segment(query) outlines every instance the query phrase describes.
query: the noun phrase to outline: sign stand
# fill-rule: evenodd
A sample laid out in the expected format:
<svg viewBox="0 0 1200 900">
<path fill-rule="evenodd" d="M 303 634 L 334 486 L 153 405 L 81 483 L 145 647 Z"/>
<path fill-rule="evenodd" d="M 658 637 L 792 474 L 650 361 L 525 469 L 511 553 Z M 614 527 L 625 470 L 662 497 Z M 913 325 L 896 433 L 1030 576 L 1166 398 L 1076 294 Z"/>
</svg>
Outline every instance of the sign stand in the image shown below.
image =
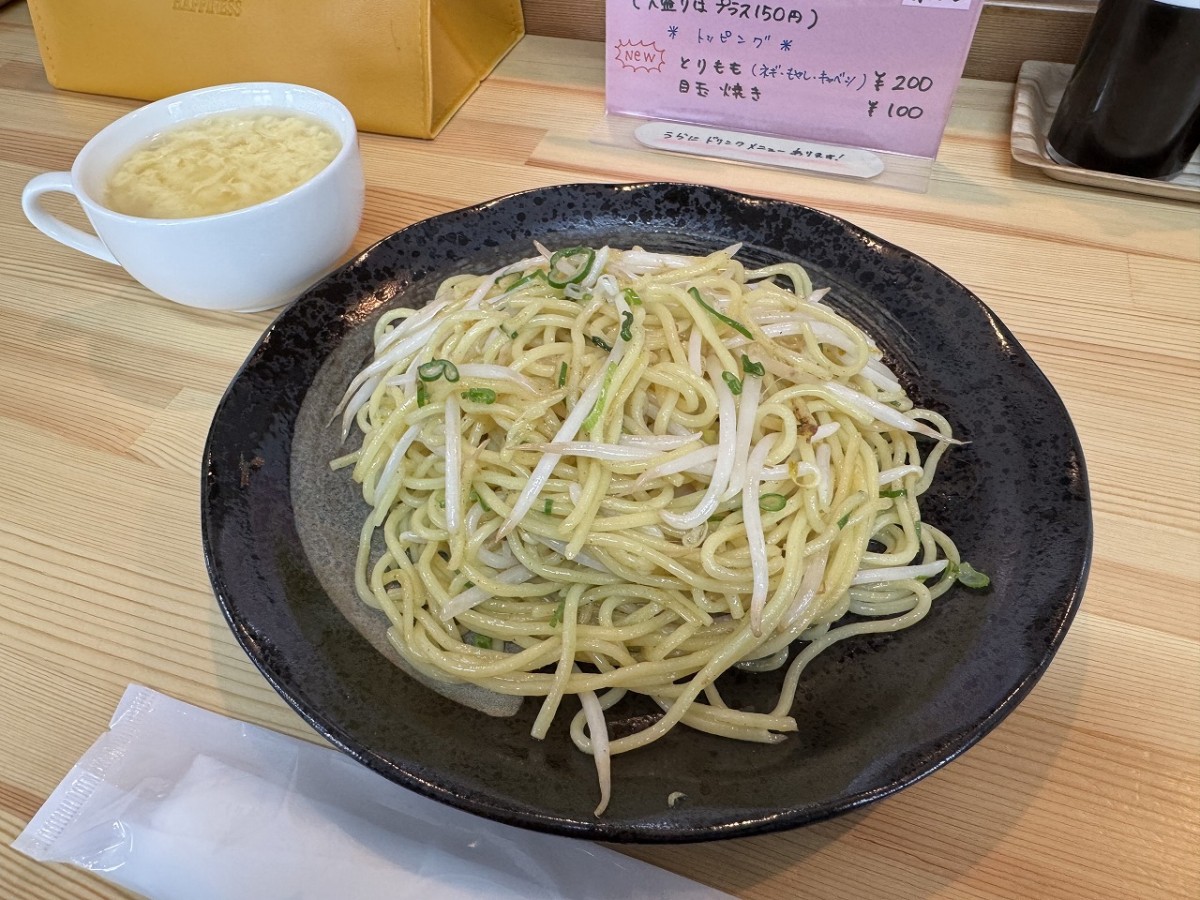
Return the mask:
<svg viewBox="0 0 1200 900">
<path fill-rule="evenodd" d="M 599 143 L 717 158 L 726 161 L 860 180 L 917 191 L 925 191 L 979 16 L 982 0 L 783 0 L 772 4 L 731 0 L 608 0 L 606 56 L 607 118 L 592 136 Z"/>
</svg>

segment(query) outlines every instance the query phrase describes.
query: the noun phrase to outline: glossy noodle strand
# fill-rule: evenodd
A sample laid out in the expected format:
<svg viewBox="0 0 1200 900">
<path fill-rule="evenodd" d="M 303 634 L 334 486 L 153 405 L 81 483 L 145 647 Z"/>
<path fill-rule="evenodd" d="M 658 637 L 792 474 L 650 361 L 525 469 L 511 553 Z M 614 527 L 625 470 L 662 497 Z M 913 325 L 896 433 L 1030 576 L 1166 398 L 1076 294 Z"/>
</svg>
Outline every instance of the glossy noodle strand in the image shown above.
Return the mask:
<svg viewBox="0 0 1200 900">
<path fill-rule="evenodd" d="M 542 248 L 538 254 L 487 274 L 448 278 L 426 310 L 391 309 L 377 321 L 375 358 L 351 384 L 339 413 L 362 434 L 361 448 L 334 462 L 361 484 L 367 505 L 356 580 L 362 600 L 389 616 L 393 646 L 421 672 L 444 681 L 469 682 L 503 694 L 542 698 L 532 736 L 543 738 L 570 698 L 575 700 L 569 734 L 579 749 L 596 757 L 602 813 L 610 798 L 610 758 L 656 741 L 677 724 L 734 739 L 775 743 L 798 728 L 792 709 L 802 671 L 819 652 L 844 638 L 916 625 L 959 576 L 960 558 L 952 540 L 922 519 L 918 503 L 953 435 L 941 415 L 914 407 L 871 337 L 834 311 L 796 264 L 747 271 L 730 249 L 699 258 L 611 248 Z M 730 709 L 720 695 L 719 678 L 734 667 L 757 673 L 786 668 L 776 707 L 767 714 Z M 604 713 L 631 692 L 651 698 L 663 715 L 645 729 L 610 740 Z"/>
</svg>

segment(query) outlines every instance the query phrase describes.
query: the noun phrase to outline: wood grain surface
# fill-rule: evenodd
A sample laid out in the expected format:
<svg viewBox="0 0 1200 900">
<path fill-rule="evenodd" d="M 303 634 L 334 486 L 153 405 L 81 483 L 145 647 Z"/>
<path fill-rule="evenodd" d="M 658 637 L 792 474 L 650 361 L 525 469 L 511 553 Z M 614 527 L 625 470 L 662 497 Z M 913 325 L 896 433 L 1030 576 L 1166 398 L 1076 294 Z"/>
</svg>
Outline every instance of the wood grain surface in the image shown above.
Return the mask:
<svg viewBox="0 0 1200 900">
<path fill-rule="evenodd" d="M 1012 329 L 1060 392 L 1082 437 L 1094 496 L 1095 557 L 1082 610 L 1047 674 L 1017 711 L 965 756 L 899 795 L 832 821 L 774 836 L 682 847 L 624 848 L 626 852 L 745 898 L 1194 898 L 1200 895 L 1200 281 L 1200 222 L 1194 205 L 1055 182 L 1009 155 L 1012 85 L 968 81 L 961 86 L 929 191 L 923 194 L 598 145 L 589 139 L 604 113 L 601 46 L 533 36 L 522 42 L 434 142 L 363 136 L 368 203 L 355 251 L 418 219 L 521 189 L 572 181 L 671 180 L 709 183 L 817 206 L 922 255 L 974 290 Z M 20 213 L 19 191 L 37 172 L 66 168 L 90 135 L 137 104 L 129 101 L 55 92 L 45 81 L 24 7 L 0 11 L 0 685 L 0 898 L 124 897 L 100 878 L 65 866 L 36 864 L 7 846 L 100 732 L 127 683 L 139 682 L 187 701 L 308 739 L 317 738 L 281 701 L 236 646 L 218 611 L 205 572 L 199 533 L 200 458 L 217 399 L 273 315 L 204 314 L 155 298 L 116 268 L 62 247 L 35 231 Z M 81 218 L 64 198 L 63 215 Z"/>
</svg>

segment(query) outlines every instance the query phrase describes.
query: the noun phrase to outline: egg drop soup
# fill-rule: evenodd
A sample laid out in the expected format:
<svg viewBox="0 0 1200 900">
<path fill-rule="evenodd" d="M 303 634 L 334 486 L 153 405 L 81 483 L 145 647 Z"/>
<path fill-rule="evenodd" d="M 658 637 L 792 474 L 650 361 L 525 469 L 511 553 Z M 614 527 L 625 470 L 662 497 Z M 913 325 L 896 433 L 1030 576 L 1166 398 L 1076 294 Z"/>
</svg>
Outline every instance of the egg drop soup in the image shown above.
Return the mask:
<svg viewBox="0 0 1200 900">
<path fill-rule="evenodd" d="M 341 140 L 331 127 L 313 118 L 288 112 L 255 112 L 219 113 L 160 133 L 125 159 L 112 174 L 106 186 L 105 204 L 112 210 L 128 215 L 151 218 L 191 218 L 230 212 L 271 200 L 303 184 L 324 169 L 341 150 Z"/>
</svg>

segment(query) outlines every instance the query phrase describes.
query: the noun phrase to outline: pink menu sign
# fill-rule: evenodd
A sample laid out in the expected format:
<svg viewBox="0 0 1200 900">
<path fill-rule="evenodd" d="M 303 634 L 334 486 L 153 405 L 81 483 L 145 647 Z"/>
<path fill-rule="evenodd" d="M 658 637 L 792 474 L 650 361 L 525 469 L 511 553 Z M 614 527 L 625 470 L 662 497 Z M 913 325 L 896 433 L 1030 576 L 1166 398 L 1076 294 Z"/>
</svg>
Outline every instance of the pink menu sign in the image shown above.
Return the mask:
<svg viewBox="0 0 1200 900">
<path fill-rule="evenodd" d="M 736 0 L 607 0 L 607 109 L 612 114 L 720 127 L 934 159 L 984 0 L 777 0 L 771 4 Z"/>
</svg>

